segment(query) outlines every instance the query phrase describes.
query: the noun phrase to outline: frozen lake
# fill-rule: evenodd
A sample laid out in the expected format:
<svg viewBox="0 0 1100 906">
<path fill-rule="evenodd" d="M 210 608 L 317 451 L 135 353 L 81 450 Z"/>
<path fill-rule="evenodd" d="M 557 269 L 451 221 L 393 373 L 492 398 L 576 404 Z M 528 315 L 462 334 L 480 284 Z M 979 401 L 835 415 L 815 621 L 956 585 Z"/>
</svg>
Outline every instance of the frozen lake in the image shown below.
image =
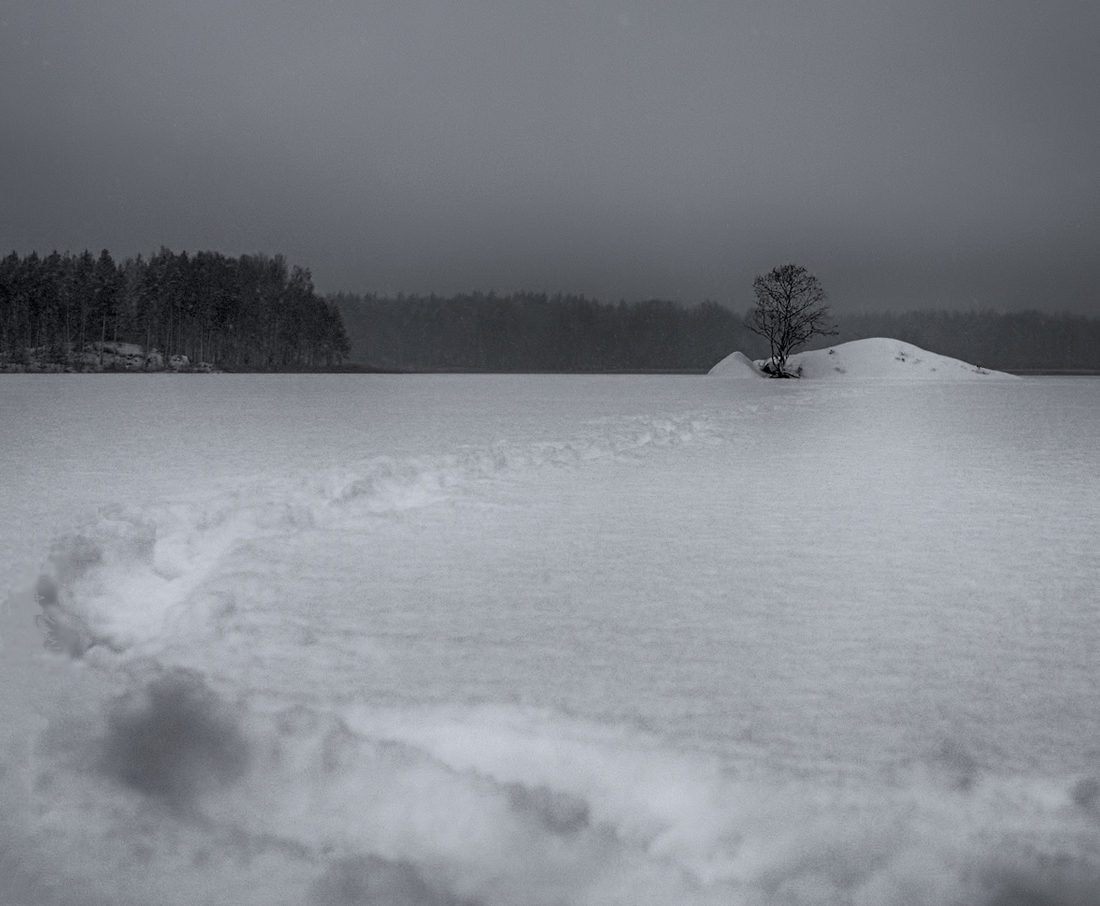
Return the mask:
<svg viewBox="0 0 1100 906">
<path fill-rule="evenodd" d="M 12 590 L 0 626 L 0 904 L 310 906 L 656 906 L 810 904 L 1009 906 L 1100 903 L 1100 379 L 770 381 L 658 376 L 33 376 L 0 379 L 1 587 Z M 34 592 L 54 613 L 55 638 L 79 657 L 44 649 Z"/>
</svg>

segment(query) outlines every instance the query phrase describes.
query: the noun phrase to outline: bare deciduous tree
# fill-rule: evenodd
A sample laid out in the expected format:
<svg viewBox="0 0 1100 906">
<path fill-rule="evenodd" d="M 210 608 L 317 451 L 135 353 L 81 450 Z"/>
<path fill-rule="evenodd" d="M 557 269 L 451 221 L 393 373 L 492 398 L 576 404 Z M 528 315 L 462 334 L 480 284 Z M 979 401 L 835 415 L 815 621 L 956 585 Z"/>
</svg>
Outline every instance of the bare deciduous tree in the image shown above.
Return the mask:
<svg viewBox="0 0 1100 906">
<path fill-rule="evenodd" d="M 757 303 L 745 318 L 745 328 L 766 338 L 770 344 L 771 359 L 765 369 L 772 377 L 785 378 L 795 376 L 786 370 L 787 358 L 799 347 L 816 335 L 833 335 L 837 332 L 832 326 L 829 308 L 825 303 L 827 295 L 817 278 L 801 266 L 787 264 L 776 268 L 766 275 L 755 277 L 753 288 Z"/>
</svg>

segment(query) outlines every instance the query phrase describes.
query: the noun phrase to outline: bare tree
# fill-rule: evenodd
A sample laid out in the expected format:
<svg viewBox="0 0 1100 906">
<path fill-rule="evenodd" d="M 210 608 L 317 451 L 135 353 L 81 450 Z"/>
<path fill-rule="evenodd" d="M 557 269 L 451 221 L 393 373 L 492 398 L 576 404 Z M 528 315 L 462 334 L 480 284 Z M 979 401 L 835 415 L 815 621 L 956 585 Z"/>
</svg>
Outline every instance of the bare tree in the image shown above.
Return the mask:
<svg viewBox="0 0 1100 906">
<path fill-rule="evenodd" d="M 786 370 L 787 358 L 799 347 L 816 335 L 833 335 L 837 332 L 832 326 L 829 308 L 825 303 L 827 295 L 817 278 L 800 265 L 788 264 L 776 268 L 766 275 L 755 277 L 753 288 L 757 303 L 745 318 L 745 328 L 766 338 L 770 344 L 771 360 L 764 368 L 772 377 L 785 378 L 795 376 Z"/>
</svg>

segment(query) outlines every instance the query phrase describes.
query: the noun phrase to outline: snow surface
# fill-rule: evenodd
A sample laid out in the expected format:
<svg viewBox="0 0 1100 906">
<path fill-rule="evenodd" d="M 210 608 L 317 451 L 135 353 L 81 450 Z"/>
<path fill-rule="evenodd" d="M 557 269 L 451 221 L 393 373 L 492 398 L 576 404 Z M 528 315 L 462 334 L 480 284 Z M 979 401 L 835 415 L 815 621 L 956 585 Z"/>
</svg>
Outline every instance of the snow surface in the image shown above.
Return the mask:
<svg viewBox="0 0 1100 906">
<path fill-rule="evenodd" d="M 1014 377 L 1005 373 L 982 368 L 959 360 L 927 351 L 908 343 L 889 338 L 868 338 L 840 344 L 823 349 L 801 352 L 788 357 L 787 369 L 790 373 L 800 371 L 800 377 L 814 379 L 871 378 L 891 378 L 913 380 L 964 380 Z M 734 352 L 715 365 L 708 374 L 721 377 L 768 377 L 761 369 L 767 360 L 753 361 L 740 352 Z"/>
<path fill-rule="evenodd" d="M 1091 378 L 945 382 L 710 381 L 701 377 L 497 376 L 44 376 L 0 380 L 0 441 L 2 582 L 15 588 L 0 622 L 0 903 L 34 906 L 520 906 L 895 906 L 1095 905 L 1100 882 L 1096 590 L 1100 584 L 1100 381 Z M 78 658 L 43 649 L 34 594 L 80 641 Z"/>
</svg>

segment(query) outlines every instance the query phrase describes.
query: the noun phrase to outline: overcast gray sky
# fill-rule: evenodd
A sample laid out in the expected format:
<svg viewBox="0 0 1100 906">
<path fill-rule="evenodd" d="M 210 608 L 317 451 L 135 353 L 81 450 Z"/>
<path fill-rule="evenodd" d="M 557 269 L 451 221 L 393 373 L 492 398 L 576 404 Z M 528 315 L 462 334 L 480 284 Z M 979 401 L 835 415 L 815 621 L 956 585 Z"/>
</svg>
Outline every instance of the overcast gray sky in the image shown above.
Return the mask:
<svg viewBox="0 0 1100 906">
<path fill-rule="evenodd" d="M 655 297 L 749 305 L 752 277 L 791 260 L 818 274 L 837 308 L 1030 307 L 1100 313 L 1100 8 L 1096 0 L 911 0 L 617 2 L 597 0 L 0 0 L 0 253 L 108 248 L 118 258 L 158 249 L 281 253 L 311 271 L 321 292 L 563 291 L 611 300 Z"/>
</svg>

